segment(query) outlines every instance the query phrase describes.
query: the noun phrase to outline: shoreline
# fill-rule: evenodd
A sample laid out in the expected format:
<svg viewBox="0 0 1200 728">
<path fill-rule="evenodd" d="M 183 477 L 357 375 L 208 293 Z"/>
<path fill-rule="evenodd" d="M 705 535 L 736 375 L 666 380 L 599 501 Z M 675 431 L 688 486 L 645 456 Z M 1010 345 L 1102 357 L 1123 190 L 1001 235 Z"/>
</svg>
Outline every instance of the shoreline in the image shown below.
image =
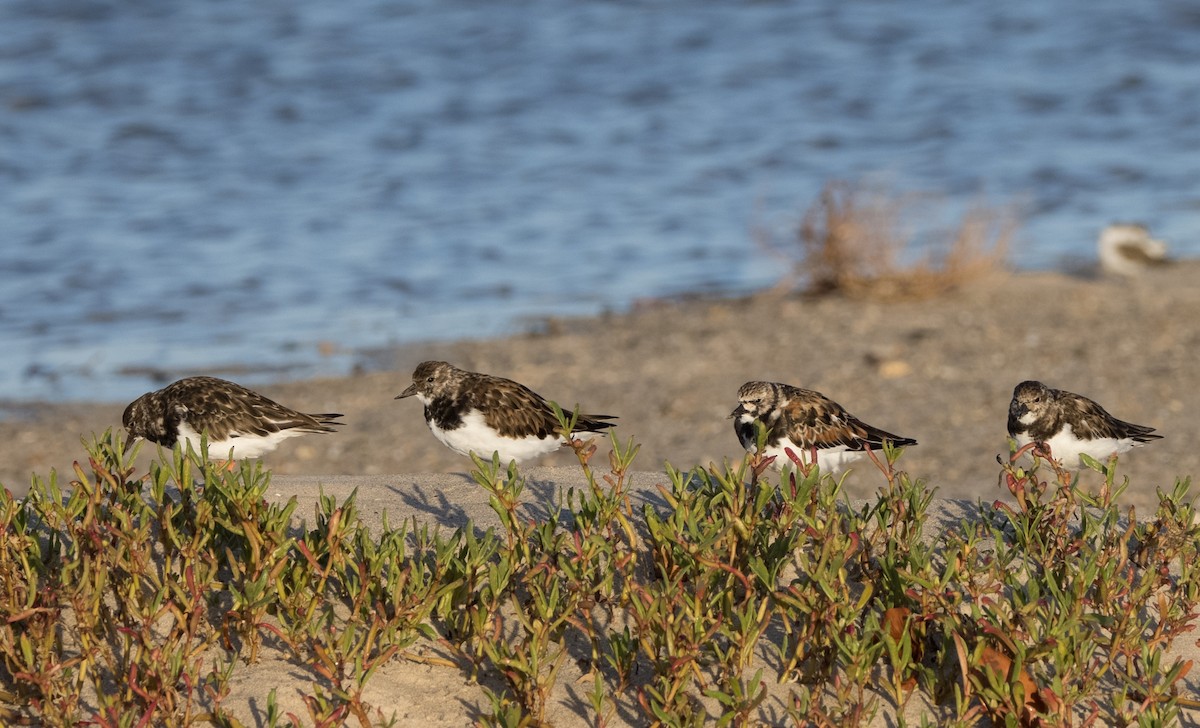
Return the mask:
<svg viewBox="0 0 1200 728">
<path fill-rule="evenodd" d="M 132 388 L 127 400 L 185 377 L 203 375 L 236 381 L 253 389 L 296 384 L 312 381 L 347 378 L 389 371 L 402 350 L 436 350 L 450 346 L 543 336 L 560 332 L 569 326 L 634 315 L 647 308 L 729 303 L 764 297 L 789 296 L 804 297 L 800 292 L 779 293 L 795 275 L 784 272 L 776 283 L 763 287 L 723 291 L 701 290 L 630 299 L 624 307 L 605 307 L 593 314 L 575 315 L 525 315 L 515 319 L 508 328 L 497 333 L 454 337 L 417 339 L 386 344 L 354 347 L 327 340 L 310 340 L 294 348 L 315 350 L 322 356 L 346 359 L 340 371 L 321 370 L 320 359 L 278 362 L 270 361 L 254 362 L 236 359 L 214 362 L 209 366 L 184 366 L 125 365 L 115 370 L 109 378 L 142 379 L 145 385 Z M 106 406 L 122 398 L 102 397 L 75 398 L 64 395 L 31 397 L 0 396 L 0 423 L 30 418 L 45 409 L 57 406 Z M 1078 257 L 1065 259 L 1056 267 L 998 271 L 994 275 L 1052 274 L 1078 280 L 1096 280 L 1104 275 L 1097 265 Z M 71 389 L 86 388 L 89 378 Z"/>
<path fill-rule="evenodd" d="M 1192 446 L 1200 395 L 1192 354 L 1200 348 L 1200 322 L 1185 312 L 1200 310 L 1199 262 L 1189 260 L 1130 279 L 1086 279 L 1048 272 L 995 272 L 936 299 L 891 303 L 767 292 L 735 299 L 693 296 L 643 302 L 626 313 L 548 320 L 538 331 L 495 339 L 423 343 L 377 357 L 386 370 L 254 387 L 266 395 L 303 411 L 343 411 L 347 426 L 335 435 L 295 438 L 267 456 L 263 464 L 280 475 L 368 475 L 421 472 L 466 472 L 470 462 L 445 449 L 427 432 L 417 403 L 393 400 L 418 362 L 430 358 L 515 379 L 554 401 L 619 415 L 617 435 L 643 445 L 634 468 L 657 471 L 665 461 L 684 469 L 742 455 L 726 416 L 735 403 L 737 386 L 750 379 L 781 381 L 821 391 L 867 422 L 917 440 L 900 465 L 938 490 L 938 498 L 998 498 L 996 455 L 1006 451 L 1005 414 L 1013 385 L 1031 377 L 1093 398 L 1119 418 L 1155 427 L 1165 438 L 1123 456 L 1119 472 L 1133 480 L 1126 500 L 1143 512 L 1155 504 L 1154 490 L 1200 471 L 1200 454 Z M 7 402 L 25 414 L 0 421 L 0 482 L 17 492 L 28 486 L 29 474 L 70 473 L 71 462 L 84 453 L 79 439 L 118 425 L 125 403 Z M 864 497 L 867 479 L 853 473 L 846 485 L 849 496 Z M 562 465 L 572 461 L 566 452 L 531 464 Z M 153 453 L 143 447 L 142 465 Z"/>
</svg>

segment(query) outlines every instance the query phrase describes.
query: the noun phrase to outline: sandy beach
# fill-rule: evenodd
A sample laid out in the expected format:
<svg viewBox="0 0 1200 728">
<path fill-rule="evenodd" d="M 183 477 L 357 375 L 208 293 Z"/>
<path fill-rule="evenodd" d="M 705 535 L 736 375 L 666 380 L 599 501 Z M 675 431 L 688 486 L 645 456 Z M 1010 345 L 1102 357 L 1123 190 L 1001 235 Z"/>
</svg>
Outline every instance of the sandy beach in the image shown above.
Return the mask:
<svg viewBox="0 0 1200 728">
<path fill-rule="evenodd" d="M 636 468 L 659 471 L 666 461 L 682 469 L 742 456 L 727 415 L 736 404 L 736 388 L 749 379 L 777 380 L 822 391 L 867 422 L 920 441 L 904 455 L 903 465 L 948 498 L 998 497 L 996 455 L 1006 450 L 1005 416 L 1013 385 L 1029 377 L 1092 397 L 1121 419 L 1155 427 L 1165 438 L 1127 454 L 1121 468 L 1133 481 L 1126 500 L 1143 512 L 1155 504 L 1155 489 L 1200 471 L 1200 451 L 1195 446 L 1200 395 L 1194 359 L 1200 347 L 1200 286 L 1194 285 L 1200 266 L 1190 262 L 1152 271 L 1137 279 L 1081 279 L 1054 273 L 996 273 L 950 294 L 926 301 L 886 303 L 768 293 L 737 300 L 648 301 L 631 312 L 590 319 L 549 320 L 535 332 L 502 339 L 408 346 L 394 353 L 394 370 L 260 387 L 266 395 L 304 411 L 345 413 L 346 426 L 338 434 L 291 439 L 264 461 L 277 474 L 341 476 L 464 471 L 469 463 L 437 443 L 425 427 L 418 401 L 392 399 L 407 385 L 417 362 L 433 358 L 515 379 L 563 405 L 619 416 L 618 434 L 642 444 Z M 31 473 L 66 472 L 81 453 L 80 438 L 119 424 L 125 402 L 20 405 L 0 426 L 0 482 L 18 492 L 26 489 Z M 853 473 L 847 486 L 852 495 L 867 496 L 874 487 Z M 566 453 L 544 457 L 540 465 L 569 465 L 573 457 Z"/>
</svg>

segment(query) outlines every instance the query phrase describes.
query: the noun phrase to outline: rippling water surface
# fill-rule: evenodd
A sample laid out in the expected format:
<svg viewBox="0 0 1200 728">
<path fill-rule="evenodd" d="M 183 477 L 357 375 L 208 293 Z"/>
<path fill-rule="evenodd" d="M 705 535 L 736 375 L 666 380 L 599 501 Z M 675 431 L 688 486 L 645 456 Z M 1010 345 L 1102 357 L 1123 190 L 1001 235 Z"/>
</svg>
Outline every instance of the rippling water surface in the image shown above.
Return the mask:
<svg viewBox="0 0 1200 728">
<path fill-rule="evenodd" d="M 0 385 L 0 399 L 125 399 L 148 389 L 158 373 L 234 371 L 241 380 L 345 372 L 368 349 L 414 341 L 512 332 L 542 317 L 623 309 L 638 299 L 692 291 L 742 293 L 777 281 L 781 263 L 756 247 L 752 230 L 793 221 L 827 181 L 882 174 L 900 191 L 937 191 L 959 206 L 978 198 L 1021 201 L 1025 219 L 1015 264 L 1050 268 L 1066 257 L 1090 255 L 1098 228 L 1115 219 L 1141 219 L 1183 256 L 1200 250 L 1200 8 L 1193 3 L 1065 2 L 697 2 L 265 0 L 261 2 L 128 0 L 11 0 L 0 5 Z"/>
</svg>

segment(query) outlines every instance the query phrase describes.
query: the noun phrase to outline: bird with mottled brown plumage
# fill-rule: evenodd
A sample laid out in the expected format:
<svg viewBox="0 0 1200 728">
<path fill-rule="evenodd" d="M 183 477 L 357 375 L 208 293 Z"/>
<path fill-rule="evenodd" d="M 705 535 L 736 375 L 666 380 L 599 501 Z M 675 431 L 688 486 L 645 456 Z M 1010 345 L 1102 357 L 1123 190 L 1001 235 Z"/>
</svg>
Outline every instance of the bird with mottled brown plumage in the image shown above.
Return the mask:
<svg viewBox="0 0 1200 728">
<path fill-rule="evenodd" d="M 767 429 L 764 455 L 775 457 L 773 465 L 778 469 L 794 463 L 788 455 L 789 450 L 806 465 L 812 463 L 814 452 L 820 473 L 836 474 L 866 456 L 867 448 L 881 450 L 886 440 L 896 448 L 918 444 L 913 439 L 899 436 L 870 425 L 848 413 L 842 406 L 819 392 L 777 382 L 749 381 L 740 387 L 738 393 L 739 404 L 731 414 L 738 439 L 746 451 L 753 452 L 757 449 L 756 421 Z"/>
<path fill-rule="evenodd" d="M 461 369 L 442 361 L 427 361 L 418 365 L 414 372 L 412 382 L 396 399 L 414 396 L 423 404 L 425 421 L 434 436 L 454 452 L 465 455 L 472 453 L 486 459 L 497 452 L 503 462 L 526 460 L 555 451 L 566 442 L 551 405 L 540 395 L 525 386 L 510 379 Z M 578 414 L 573 435 L 599 432 L 614 425 L 610 415 Z"/>
<path fill-rule="evenodd" d="M 199 453 L 201 435 L 207 435 L 210 457 L 223 460 L 232 453 L 232 460 L 256 458 L 273 450 L 284 440 L 304 434 L 335 432 L 341 413 L 306 414 L 282 405 L 241 385 L 215 377 L 195 376 L 179 380 L 159 390 L 144 394 L 128 405 L 121 419 L 131 439 L 142 438 L 168 448 L 183 440 Z"/>
</svg>

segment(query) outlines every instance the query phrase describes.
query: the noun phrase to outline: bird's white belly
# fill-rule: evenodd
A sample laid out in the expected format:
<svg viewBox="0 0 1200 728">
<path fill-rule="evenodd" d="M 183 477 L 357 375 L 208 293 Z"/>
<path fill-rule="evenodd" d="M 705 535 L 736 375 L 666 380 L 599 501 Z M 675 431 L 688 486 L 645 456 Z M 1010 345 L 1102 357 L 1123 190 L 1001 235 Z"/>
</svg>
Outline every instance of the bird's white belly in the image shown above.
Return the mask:
<svg viewBox="0 0 1200 728">
<path fill-rule="evenodd" d="M 456 429 L 444 430 L 431 421 L 428 424 L 435 437 L 450 449 L 462 455 L 468 455 L 472 452 L 488 461 L 494 452 L 498 452 L 503 463 L 515 460 L 519 462 L 556 451 L 564 441 L 559 437 L 540 438 L 532 436 L 521 438 L 504 437 L 486 425 L 482 413 L 473 411 L 463 417 L 463 424 Z"/>
<path fill-rule="evenodd" d="M 263 436 L 256 435 L 231 437 L 223 440 L 208 440 L 208 453 L 210 459 L 226 459 L 233 447 L 233 459 L 253 459 L 273 450 L 283 441 L 305 433 L 294 429 L 286 429 Z M 179 440 L 184 441 L 185 449 L 188 444 L 199 454 L 201 435 L 186 423 L 180 423 L 178 434 Z"/>
<path fill-rule="evenodd" d="M 843 444 L 832 448 L 817 449 L 817 465 L 821 473 L 835 475 L 843 471 L 850 465 L 865 458 L 865 452 L 852 450 Z M 786 465 L 796 466 L 785 450 L 789 447 L 806 466 L 812 462 L 812 448 L 799 448 L 788 440 L 782 440 L 778 446 L 768 446 L 765 450 L 765 454 L 777 456 L 772 465 L 777 469 L 781 469 Z"/>
<path fill-rule="evenodd" d="M 1075 435 L 1070 425 L 1064 425 L 1061 431 L 1045 442 L 1050 448 L 1051 456 L 1062 464 L 1064 468 L 1075 469 L 1081 466 L 1080 454 L 1085 454 L 1102 463 L 1108 460 L 1114 453 L 1119 454 L 1127 451 L 1133 447 L 1135 443 L 1131 438 L 1100 438 L 1089 440 L 1084 440 Z M 1015 439 L 1020 448 L 1033 441 L 1027 434 L 1020 434 Z"/>
</svg>

